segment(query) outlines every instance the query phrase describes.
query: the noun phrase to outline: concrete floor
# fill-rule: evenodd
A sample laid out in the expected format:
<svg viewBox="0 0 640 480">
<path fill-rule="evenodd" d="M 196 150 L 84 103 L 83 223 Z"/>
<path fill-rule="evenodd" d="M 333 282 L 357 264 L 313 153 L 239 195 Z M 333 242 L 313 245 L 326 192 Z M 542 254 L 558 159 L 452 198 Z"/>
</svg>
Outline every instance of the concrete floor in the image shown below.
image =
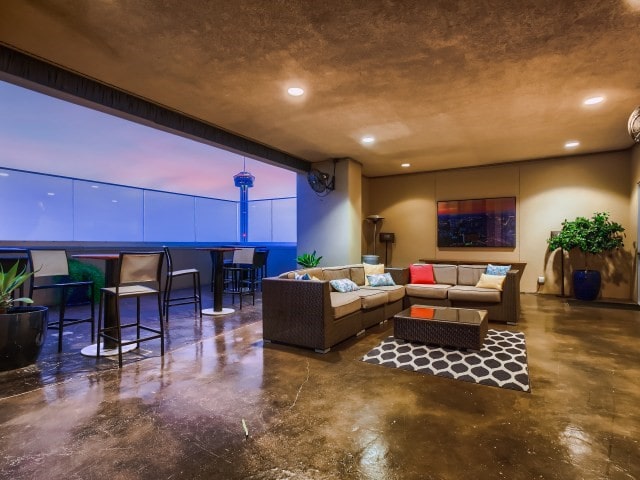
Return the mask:
<svg viewBox="0 0 640 480">
<path fill-rule="evenodd" d="M 0 479 L 308 479 L 640 479 L 640 311 L 573 306 L 553 296 L 522 295 L 522 322 L 516 327 L 490 326 L 520 330 L 526 335 L 532 392 L 523 393 L 366 364 L 358 360 L 392 331 L 392 321 L 368 331 L 364 336 L 346 341 L 325 355 L 282 345 L 262 345 L 259 302 L 227 317 L 196 319 L 189 307 L 178 307 L 171 318 L 165 357 L 158 357 L 159 343 L 143 344 L 143 354 L 127 354 L 122 371 L 114 360 L 95 361 L 77 354 L 89 337 L 81 326 L 65 339 L 65 354 L 55 354 L 55 337 L 50 334 L 38 365 L 0 375 Z M 243 419 L 250 433 L 245 439 Z"/>
</svg>

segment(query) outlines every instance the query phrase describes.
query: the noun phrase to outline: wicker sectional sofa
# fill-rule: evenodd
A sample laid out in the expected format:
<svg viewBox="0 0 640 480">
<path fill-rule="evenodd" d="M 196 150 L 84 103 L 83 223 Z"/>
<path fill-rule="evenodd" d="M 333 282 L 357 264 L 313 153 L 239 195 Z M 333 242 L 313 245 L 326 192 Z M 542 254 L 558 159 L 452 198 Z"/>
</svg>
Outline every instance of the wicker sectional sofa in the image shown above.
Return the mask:
<svg viewBox="0 0 640 480">
<path fill-rule="evenodd" d="M 483 273 L 485 273 L 487 265 L 463 265 L 433 264 L 433 269 L 435 284 L 410 284 L 409 272 L 403 272 L 403 279 L 401 283 L 405 284 L 406 292 L 405 305 L 419 304 L 451 306 L 461 308 L 471 308 L 487 310 L 490 321 L 502 322 L 514 325 L 518 323 L 520 308 L 520 272 L 514 269 L 508 270 L 501 291 L 493 289 L 481 288 L 475 286 Z"/>
<path fill-rule="evenodd" d="M 397 285 L 390 287 L 377 287 L 365 286 L 364 265 L 357 264 L 343 266 L 297 270 L 262 280 L 263 337 L 266 342 L 277 342 L 310 348 L 326 354 L 333 346 L 346 339 L 363 333 L 365 329 L 391 318 L 402 309 L 414 304 L 439 305 L 488 310 L 488 320 L 515 324 L 519 321 L 519 272 L 515 270 L 508 271 L 501 291 L 476 287 L 479 278 L 485 271 L 487 265 L 433 265 L 435 284 L 410 284 L 409 268 L 385 268 Z M 332 291 L 330 280 L 348 278 L 361 287 L 358 291 L 344 293 Z M 307 273 L 315 280 L 298 280 L 294 276 Z"/>
<path fill-rule="evenodd" d="M 328 352 L 331 347 L 348 338 L 360 334 L 367 328 L 384 321 L 402 310 L 404 305 L 405 287 L 399 284 L 402 279 L 403 269 L 388 269 L 398 286 L 378 287 L 365 286 L 365 273 L 363 264 L 355 264 L 335 267 L 306 269 L 283 273 L 278 277 L 265 278 L 262 282 L 263 338 L 267 341 L 275 341 L 314 349 L 319 352 Z M 331 290 L 330 280 L 349 278 L 361 288 L 357 291 L 342 293 Z M 302 275 L 308 273 L 314 280 L 296 280 L 295 275 Z"/>
</svg>

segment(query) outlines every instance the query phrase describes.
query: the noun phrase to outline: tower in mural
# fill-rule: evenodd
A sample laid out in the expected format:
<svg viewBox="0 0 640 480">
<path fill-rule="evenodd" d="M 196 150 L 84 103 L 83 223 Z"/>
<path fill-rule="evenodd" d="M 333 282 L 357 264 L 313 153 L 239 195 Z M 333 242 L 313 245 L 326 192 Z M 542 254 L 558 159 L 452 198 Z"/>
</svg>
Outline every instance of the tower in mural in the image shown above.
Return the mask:
<svg viewBox="0 0 640 480">
<path fill-rule="evenodd" d="M 255 178 L 252 174 L 246 171 L 246 158 L 243 164 L 243 171 L 242 171 L 233 176 L 234 181 L 234 185 L 240 189 L 240 242 L 245 243 L 248 241 L 248 189 L 253 187 Z"/>
</svg>

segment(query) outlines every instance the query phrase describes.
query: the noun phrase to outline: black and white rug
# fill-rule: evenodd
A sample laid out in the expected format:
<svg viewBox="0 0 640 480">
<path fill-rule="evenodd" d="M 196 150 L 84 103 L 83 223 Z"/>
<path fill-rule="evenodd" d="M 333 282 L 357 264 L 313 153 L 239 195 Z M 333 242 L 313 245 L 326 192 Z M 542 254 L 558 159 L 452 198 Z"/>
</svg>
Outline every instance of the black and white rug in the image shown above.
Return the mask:
<svg viewBox="0 0 640 480">
<path fill-rule="evenodd" d="M 415 343 L 389 337 L 362 358 L 364 362 L 476 383 L 527 392 L 530 391 L 525 337 L 524 333 L 489 329 L 481 351 L 465 351 Z"/>
</svg>

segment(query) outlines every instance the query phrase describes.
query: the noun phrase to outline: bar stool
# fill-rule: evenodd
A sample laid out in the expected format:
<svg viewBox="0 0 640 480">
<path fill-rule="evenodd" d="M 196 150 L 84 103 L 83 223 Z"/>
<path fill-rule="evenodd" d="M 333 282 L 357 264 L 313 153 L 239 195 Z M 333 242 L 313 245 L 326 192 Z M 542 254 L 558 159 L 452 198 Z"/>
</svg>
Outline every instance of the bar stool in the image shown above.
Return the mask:
<svg viewBox="0 0 640 480">
<path fill-rule="evenodd" d="M 231 294 L 233 304 L 235 301 L 235 296 L 239 296 L 240 308 L 242 310 L 243 296 L 248 295 L 252 296 L 252 302 L 255 306 L 255 295 L 256 275 L 257 269 L 255 265 L 255 248 L 239 248 L 234 250 L 232 264 L 223 266 L 225 284 L 224 289 L 225 293 Z"/>
<path fill-rule="evenodd" d="M 198 311 L 201 319 L 202 315 L 200 271 L 194 268 L 178 270 L 174 270 L 172 256 L 169 247 L 163 246 L 166 260 L 167 268 L 163 301 L 163 310 L 166 322 L 169 322 L 169 307 L 174 306 L 189 304 L 193 303 L 196 315 Z M 175 297 L 171 297 L 173 283 L 173 279 L 185 276 L 191 276 L 192 284 L 192 294 L 187 296 Z"/>
<path fill-rule="evenodd" d="M 269 251 L 268 249 L 256 249 L 254 257 L 254 264 L 256 268 L 256 287 L 261 289 L 262 279 L 267 276 L 267 263 Z"/>
<path fill-rule="evenodd" d="M 61 295 L 58 320 L 49 322 L 47 328 L 58 330 L 58 353 L 62 352 L 62 341 L 64 327 L 82 323 L 91 323 L 91 342 L 94 343 L 95 330 L 94 281 L 71 281 L 69 277 L 69 271 L 67 255 L 65 250 L 29 250 L 29 260 L 33 274 L 30 279 L 29 297 L 32 297 L 35 290 L 52 289 L 60 289 Z M 65 317 L 68 297 L 71 290 L 78 288 L 87 288 L 90 301 L 90 316 L 81 318 L 69 318 Z"/>
<path fill-rule="evenodd" d="M 98 335 L 97 358 L 100 358 L 100 338 L 111 340 L 118 346 L 118 353 L 119 367 L 122 368 L 122 347 L 127 345 L 136 344 L 137 348 L 141 342 L 160 339 L 161 349 L 161 355 L 164 355 L 164 326 L 161 299 L 161 276 L 164 251 L 157 252 L 121 252 L 119 260 L 119 273 L 114 287 L 108 287 L 101 289 L 98 322 Z M 159 323 L 159 328 L 152 328 L 146 325 L 142 325 L 140 315 L 141 311 L 140 302 L 142 296 L 156 295 L 157 300 Z M 124 298 L 136 298 L 136 321 L 132 323 L 122 324 L 120 302 Z M 102 328 L 103 312 L 105 297 L 114 297 L 116 322 L 114 326 Z M 126 340 L 122 338 L 122 331 L 127 328 L 136 327 L 137 334 L 135 339 Z M 145 337 L 141 336 L 142 330 L 152 334 Z"/>
</svg>

